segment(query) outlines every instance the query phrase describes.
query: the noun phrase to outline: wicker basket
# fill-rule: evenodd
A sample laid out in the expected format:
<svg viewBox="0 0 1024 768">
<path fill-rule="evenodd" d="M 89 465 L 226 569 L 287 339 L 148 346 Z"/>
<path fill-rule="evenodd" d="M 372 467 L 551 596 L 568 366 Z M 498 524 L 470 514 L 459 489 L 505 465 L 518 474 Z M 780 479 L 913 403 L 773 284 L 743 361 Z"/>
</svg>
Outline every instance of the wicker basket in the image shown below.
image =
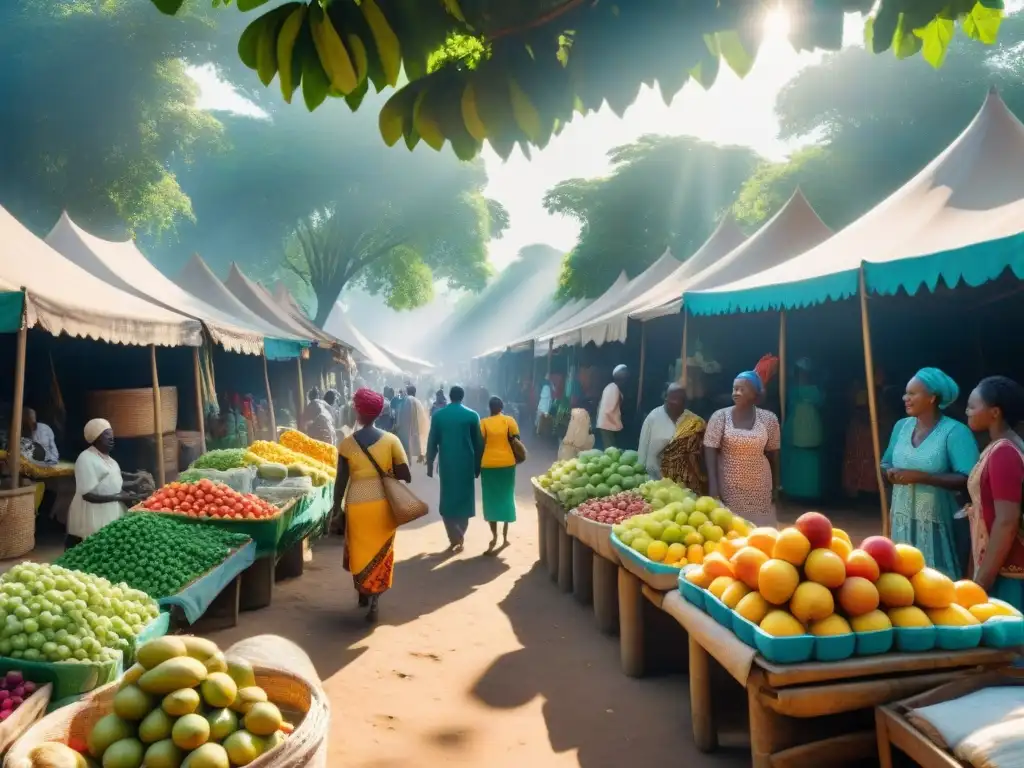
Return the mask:
<svg viewBox="0 0 1024 768">
<path fill-rule="evenodd" d="M 155 431 L 153 415 L 153 390 L 149 388 L 136 389 L 100 390 L 86 393 L 86 411 L 89 418 L 103 418 L 109 421 L 116 437 L 127 438 L 153 435 Z M 172 432 L 176 430 L 178 417 L 178 399 L 176 387 L 161 387 L 161 429 L 165 432 Z"/>
<path fill-rule="evenodd" d="M 4 531 L 0 539 L 0 560 L 20 557 L 35 549 L 35 499 L 36 491 L 35 484 L 13 489 L 0 491 L 0 530 Z"/>
<path fill-rule="evenodd" d="M 314 757 L 327 736 L 329 720 L 329 709 L 325 695 L 319 687 L 295 675 L 280 670 L 255 666 L 256 683 L 266 691 L 268 698 L 280 707 L 284 714 L 297 713 L 303 718 L 295 730 L 281 746 L 249 763 L 254 768 L 296 768 L 313 764 Z M 56 710 L 36 723 L 24 733 L 7 754 L 3 766 L 7 768 L 31 768 L 32 762 L 29 755 L 36 746 L 46 741 L 57 741 L 82 750 L 91 729 L 99 719 L 113 710 L 113 700 L 120 684 L 115 682 L 96 690 L 74 703 Z"/>
</svg>

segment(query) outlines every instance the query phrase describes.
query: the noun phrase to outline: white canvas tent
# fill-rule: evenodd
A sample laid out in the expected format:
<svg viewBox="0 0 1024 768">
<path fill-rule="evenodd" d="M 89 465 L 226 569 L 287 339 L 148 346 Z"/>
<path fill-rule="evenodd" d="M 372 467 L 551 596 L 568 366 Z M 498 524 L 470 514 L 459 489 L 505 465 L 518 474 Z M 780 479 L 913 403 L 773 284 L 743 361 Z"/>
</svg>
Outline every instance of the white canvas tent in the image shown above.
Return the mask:
<svg viewBox="0 0 1024 768">
<path fill-rule="evenodd" d="M 578 329 L 593 319 L 599 317 L 608 310 L 614 307 L 621 297 L 626 291 L 630 281 L 623 270 L 609 288 L 590 304 L 557 327 L 550 329 L 542 334 L 534 337 L 536 346 L 545 347 L 550 343 L 552 347 L 557 348 L 564 346 L 580 344 L 582 336 Z"/>
<path fill-rule="evenodd" d="M 340 339 L 350 339 L 357 355 L 373 366 L 394 373 L 401 373 L 401 368 L 384 352 L 353 325 L 340 302 L 336 302 L 325 324 L 325 330 Z"/>
</svg>

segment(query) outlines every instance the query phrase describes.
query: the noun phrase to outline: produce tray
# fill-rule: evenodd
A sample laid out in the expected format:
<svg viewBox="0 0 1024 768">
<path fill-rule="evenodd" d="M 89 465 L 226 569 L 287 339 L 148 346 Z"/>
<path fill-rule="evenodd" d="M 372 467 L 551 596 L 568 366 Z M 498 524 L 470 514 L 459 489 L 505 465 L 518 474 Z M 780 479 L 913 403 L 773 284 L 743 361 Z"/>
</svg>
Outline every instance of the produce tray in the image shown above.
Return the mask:
<svg viewBox="0 0 1024 768">
<path fill-rule="evenodd" d="M 249 567 L 256 559 L 256 547 L 254 542 L 250 541 L 233 551 L 220 563 L 175 594 L 161 598 L 158 602 L 161 608 L 169 610 L 173 607 L 180 608 L 189 624 L 193 624 L 204 615 L 211 604 L 230 582 Z"/>
<path fill-rule="evenodd" d="M 284 552 L 309 537 L 317 538 L 326 534 L 334 501 L 335 484 L 330 482 L 324 486 L 315 487 L 309 492 L 294 501 L 291 510 L 291 517 L 282 535 L 278 540 L 276 550 L 277 554 Z"/>
<path fill-rule="evenodd" d="M 36 662 L 0 656 L 0 675 L 12 670 L 21 671 L 25 678 L 40 685 L 51 684 L 52 688 L 48 712 L 81 696 L 118 679 L 124 672 L 123 656 L 119 653 L 116 660 L 100 663 L 74 662 Z"/>
<path fill-rule="evenodd" d="M 38 687 L 6 721 L 0 723 L 0 757 L 4 754 L 23 733 L 44 715 L 50 702 L 53 689 L 52 684 L 46 683 Z"/>
<path fill-rule="evenodd" d="M 621 542 L 613 532 L 610 537 L 611 542 L 618 556 L 621 566 L 652 588 L 664 592 L 676 590 L 681 569 L 652 561 Z"/>
<path fill-rule="evenodd" d="M 620 564 L 620 559 L 616 550 L 611 543 L 612 526 L 609 524 L 597 522 L 578 515 L 575 510 L 571 510 L 566 519 L 566 527 L 569 535 L 579 540 L 587 546 L 596 554 L 609 561 L 616 564 Z"/>
</svg>

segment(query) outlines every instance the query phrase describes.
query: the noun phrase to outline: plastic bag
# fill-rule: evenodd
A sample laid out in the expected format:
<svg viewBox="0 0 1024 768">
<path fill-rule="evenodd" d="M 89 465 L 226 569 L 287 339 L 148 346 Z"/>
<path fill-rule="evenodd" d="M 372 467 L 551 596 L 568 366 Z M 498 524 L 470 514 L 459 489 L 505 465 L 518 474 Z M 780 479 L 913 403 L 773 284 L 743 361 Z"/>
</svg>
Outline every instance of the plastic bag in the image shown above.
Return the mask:
<svg viewBox="0 0 1024 768">
<path fill-rule="evenodd" d="M 200 478 L 222 483 L 242 494 L 252 493 L 254 485 L 255 467 L 243 467 L 225 471 L 196 469 L 190 471 Z"/>
<path fill-rule="evenodd" d="M 256 496 L 277 506 L 283 506 L 294 499 L 304 496 L 306 492 L 299 488 L 279 486 L 264 486 L 258 487 L 253 491 Z"/>
</svg>

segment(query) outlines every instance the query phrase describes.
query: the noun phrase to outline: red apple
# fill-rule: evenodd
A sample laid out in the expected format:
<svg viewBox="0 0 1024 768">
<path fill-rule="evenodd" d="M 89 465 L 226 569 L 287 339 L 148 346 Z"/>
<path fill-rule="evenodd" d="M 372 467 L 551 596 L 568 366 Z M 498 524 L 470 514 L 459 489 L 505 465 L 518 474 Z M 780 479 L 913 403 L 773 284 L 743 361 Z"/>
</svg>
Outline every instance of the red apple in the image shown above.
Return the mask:
<svg viewBox="0 0 1024 768">
<path fill-rule="evenodd" d="M 795 526 L 809 541 L 812 549 L 826 549 L 830 547 L 833 529 L 830 520 L 822 514 L 817 512 L 807 512 L 799 517 L 795 522 Z"/>
<path fill-rule="evenodd" d="M 847 578 L 854 577 L 861 577 L 873 582 L 878 580 L 880 573 L 879 565 L 870 554 L 861 549 L 854 549 L 846 559 L 846 570 Z"/>
<path fill-rule="evenodd" d="M 862 543 L 860 548 L 871 556 L 876 562 L 881 572 L 889 572 L 895 570 L 898 560 L 898 553 L 893 542 L 889 539 L 883 536 L 872 536 L 865 539 Z"/>
</svg>

